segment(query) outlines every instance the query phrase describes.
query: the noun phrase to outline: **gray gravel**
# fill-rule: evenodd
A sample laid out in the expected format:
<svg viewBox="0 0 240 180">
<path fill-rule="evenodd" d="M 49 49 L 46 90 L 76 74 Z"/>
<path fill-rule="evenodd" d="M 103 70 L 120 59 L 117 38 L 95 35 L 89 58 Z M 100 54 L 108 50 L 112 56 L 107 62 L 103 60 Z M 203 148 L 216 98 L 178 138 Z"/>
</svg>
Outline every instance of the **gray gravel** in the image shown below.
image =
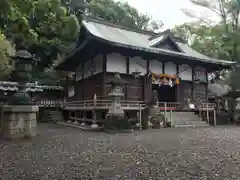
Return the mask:
<svg viewBox="0 0 240 180">
<path fill-rule="evenodd" d="M 123 180 L 132 179 L 141 180 L 164 179 L 203 180 L 207 179 L 222 180 L 240 179 L 240 128 L 236 127 L 197 128 L 195 129 L 187 128 L 150 130 L 139 132 L 120 134 L 108 134 L 96 132 L 82 132 L 78 129 L 71 128 L 53 124 L 41 124 L 39 127 L 39 136 L 31 140 L 0 141 L 0 179 L 7 180 L 17 179 L 28 180 L 64 180 L 78 179 L 85 180 L 95 179 L 97 180 L 106 179 Z"/>
</svg>

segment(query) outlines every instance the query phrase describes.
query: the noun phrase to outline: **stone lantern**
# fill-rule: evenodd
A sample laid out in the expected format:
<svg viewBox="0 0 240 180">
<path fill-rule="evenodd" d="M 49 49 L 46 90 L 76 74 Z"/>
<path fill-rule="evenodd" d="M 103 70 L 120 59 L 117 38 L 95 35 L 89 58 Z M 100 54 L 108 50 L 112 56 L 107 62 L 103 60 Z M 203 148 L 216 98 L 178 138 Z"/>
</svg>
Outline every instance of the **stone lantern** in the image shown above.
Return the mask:
<svg viewBox="0 0 240 180">
<path fill-rule="evenodd" d="M 15 61 L 15 72 L 13 73 L 13 77 L 18 83 L 18 90 L 9 100 L 6 105 L 2 106 L 1 119 L 1 132 L 0 134 L 2 138 L 7 139 L 23 138 L 25 137 L 30 138 L 37 135 L 37 124 L 36 115 L 38 111 L 38 106 L 33 106 L 31 99 L 26 90 L 27 86 L 26 84 L 30 81 L 31 77 L 32 67 L 33 61 L 33 57 L 27 50 L 22 49 L 17 51 L 15 56 L 13 57 Z"/>
<path fill-rule="evenodd" d="M 123 80 L 121 78 L 119 73 L 115 73 L 113 79 L 112 79 L 107 83 L 111 85 L 111 90 L 110 88 L 109 96 L 112 100 L 112 104 L 111 104 L 107 115 L 107 119 L 105 121 L 104 125 L 104 129 L 107 130 L 122 129 L 127 128 L 128 122 L 128 121 L 124 116 L 124 112 L 121 105 L 120 101 L 123 96 L 124 98 L 123 85 L 127 83 Z"/>
<path fill-rule="evenodd" d="M 13 95 L 10 99 L 8 103 L 8 104 L 15 105 L 31 105 L 32 103 L 31 97 L 29 95 L 26 90 L 26 85 L 31 79 L 32 67 L 33 61 L 33 57 L 28 51 L 24 50 L 18 50 L 13 58 L 15 61 L 15 70 L 13 74 L 13 76 L 14 80 L 18 82 L 18 92 Z"/>
</svg>

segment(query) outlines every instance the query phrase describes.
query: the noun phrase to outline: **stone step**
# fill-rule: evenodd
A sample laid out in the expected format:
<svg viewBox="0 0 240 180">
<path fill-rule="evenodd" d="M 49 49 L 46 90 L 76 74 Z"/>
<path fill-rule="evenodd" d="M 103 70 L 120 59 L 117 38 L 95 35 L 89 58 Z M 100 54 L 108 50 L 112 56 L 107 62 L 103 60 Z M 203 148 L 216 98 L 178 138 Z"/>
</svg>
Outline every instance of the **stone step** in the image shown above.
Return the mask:
<svg viewBox="0 0 240 180">
<path fill-rule="evenodd" d="M 41 121 L 51 122 L 56 121 L 61 121 L 63 118 L 62 113 L 59 111 L 50 110 L 46 110 L 43 112 L 43 116 Z"/>
<path fill-rule="evenodd" d="M 199 125 L 204 125 L 208 123 L 201 121 L 186 121 L 184 122 L 176 122 L 173 124 L 178 125 L 194 125 L 198 126 Z"/>
<path fill-rule="evenodd" d="M 207 127 L 211 126 L 207 124 L 203 124 L 201 125 L 175 125 L 174 127 L 179 128 L 183 128 L 186 127 L 184 128 L 189 127 Z"/>
</svg>

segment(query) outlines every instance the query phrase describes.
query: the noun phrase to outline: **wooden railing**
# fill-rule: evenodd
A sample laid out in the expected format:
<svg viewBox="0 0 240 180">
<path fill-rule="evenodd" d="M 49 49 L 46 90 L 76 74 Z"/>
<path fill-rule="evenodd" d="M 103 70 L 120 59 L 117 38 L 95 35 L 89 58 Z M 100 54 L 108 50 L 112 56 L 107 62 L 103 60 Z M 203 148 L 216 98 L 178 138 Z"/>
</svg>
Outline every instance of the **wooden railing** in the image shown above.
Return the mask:
<svg viewBox="0 0 240 180">
<path fill-rule="evenodd" d="M 200 108 L 202 110 L 214 110 L 216 107 L 216 103 L 201 103 Z"/>
<path fill-rule="evenodd" d="M 40 107 L 64 107 L 64 102 L 60 100 L 37 100 L 33 102 L 35 103 L 34 104 Z"/>
<path fill-rule="evenodd" d="M 165 110 L 173 110 L 180 109 L 180 102 L 159 102 L 158 105 L 160 109 Z"/>
<path fill-rule="evenodd" d="M 80 108 L 89 109 L 106 109 L 110 108 L 112 101 L 113 100 L 108 100 L 94 99 L 96 100 L 92 100 L 74 101 L 66 102 L 66 106 L 64 106 L 68 109 L 82 109 Z M 142 108 L 142 109 L 146 107 L 145 103 L 142 101 L 130 101 L 120 100 L 120 101 L 122 108 L 127 109 L 137 109 Z"/>
</svg>

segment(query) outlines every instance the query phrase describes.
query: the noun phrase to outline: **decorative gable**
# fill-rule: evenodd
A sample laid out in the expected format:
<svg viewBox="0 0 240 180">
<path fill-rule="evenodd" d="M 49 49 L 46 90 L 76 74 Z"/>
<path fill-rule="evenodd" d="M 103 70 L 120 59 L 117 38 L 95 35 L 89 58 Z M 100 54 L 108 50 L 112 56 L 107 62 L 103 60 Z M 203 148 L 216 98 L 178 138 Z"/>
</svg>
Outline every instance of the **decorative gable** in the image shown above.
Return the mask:
<svg viewBox="0 0 240 180">
<path fill-rule="evenodd" d="M 178 45 L 174 37 L 174 36 L 170 30 L 167 30 L 163 32 L 158 34 L 159 35 L 154 36 L 148 39 L 150 40 L 149 43 L 150 46 L 153 47 L 164 49 L 165 49 L 177 52 L 183 52 L 183 51 Z"/>
</svg>

